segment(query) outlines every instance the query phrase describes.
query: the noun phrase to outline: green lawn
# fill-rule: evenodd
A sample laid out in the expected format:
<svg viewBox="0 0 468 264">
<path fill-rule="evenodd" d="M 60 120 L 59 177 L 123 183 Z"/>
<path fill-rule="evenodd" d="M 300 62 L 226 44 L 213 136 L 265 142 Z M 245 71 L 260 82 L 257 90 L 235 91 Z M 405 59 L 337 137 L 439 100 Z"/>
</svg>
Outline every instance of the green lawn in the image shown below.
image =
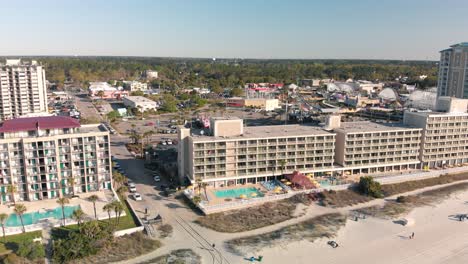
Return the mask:
<svg viewBox="0 0 468 264">
<path fill-rule="evenodd" d="M 30 232 L 18 234 L 14 235 L 6 236 L 6 243 L 4 243 L 3 238 L 2 236 L 0 240 L 1 241 L 0 246 L 0 254 L 3 254 L 10 250 L 14 249 L 14 244 L 24 241 L 28 240 L 32 240 L 35 238 L 42 237 L 42 232 L 40 231 L 32 231 L 34 232 Z M 0 236 L 2 235 L 1 233 Z"/>
<path fill-rule="evenodd" d="M 126 202 L 123 203 L 126 216 L 121 216 L 118 224 L 116 230 L 122 230 L 137 227 L 137 222 L 138 224 L 136 217 L 130 210 Z M 60 231 L 67 232 L 74 231 L 78 230 L 78 226 L 79 225 L 76 224 L 72 225 L 68 225 L 64 227 L 61 227 L 55 228 L 60 234 Z M 111 213 L 111 217 L 110 222 L 111 224 L 115 224 L 116 218 L 114 213 Z M 98 221 L 104 223 L 109 223 L 109 219 L 103 219 Z"/>
</svg>

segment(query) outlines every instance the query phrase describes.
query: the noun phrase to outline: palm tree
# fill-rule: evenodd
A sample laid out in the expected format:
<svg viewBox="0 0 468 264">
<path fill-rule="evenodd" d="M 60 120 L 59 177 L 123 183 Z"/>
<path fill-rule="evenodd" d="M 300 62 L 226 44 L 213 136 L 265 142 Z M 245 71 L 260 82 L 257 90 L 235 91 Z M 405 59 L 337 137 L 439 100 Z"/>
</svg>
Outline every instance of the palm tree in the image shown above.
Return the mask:
<svg viewBox="0 0 468 264">
<path fill-rule="evenodd" d="M 22 232 L 25 233 L 25 229 L 23 220 L 23 216 L 24 214 L 27 210 L 26 206 L 22 204 L 15 204 L 14 208 L 14 212 L 19 216 L 22 226 Z"/>
<path fill-rule="evenodd" d="M 124 208 L 121 202 L 119 201 L 114 201 L 112 204 L 114 205 L 112 206 L 116 216 L 116 225 L 120 224 L 119 223 L 121 213 L 124 211 Z"/>
<path fill-rule="evenodd" d="M 73 197 L 74 193 L 75 189 L 74 189 L 76 181 L 75 182 L 75 178 L 71 177 L 70 176 L 67 180 L 68 185 L 70 186 L 72 191 L 71 193 L 73 194 L 71 194 Z"/>
<path fill-rule="evenodd" d="M 208 199 L 206 190 L 208 185 L 206 182 L 202 182 L 204 183 L 201 183 L 201 187 L 203 188 L 206 199 Z"/>
<path fill-rule="evenodd" d="M 112 203 L 107 203 L 109 204 L 104 205 L 103 210 L 107 212 L 108 214 L 109 223 L 110 223 L 111 213 L 113 209 L 113 207 Z"/>
<path fill-rule="evenodd" d="M 202 200 L 200 196 L 194 196 L 192 199 L 193 203 L 197 205 L 202 201 L 200 200 Z"/>
<path fill-rule="evenodd" d="M 284 170 L 287 163 L 286 160 L 281 160 L 279 161 L 281 169 L 281 173 L 284 177 Z"/>
<path fill-rule="evenodd" d="M 77 221 L 79 228 L 81 224 L 81 223 L 83 220 L 85 216 L 85 214 L 81 208 L 78 208 L 78 209 L 74 211 L 72 215 L 73 219 Z"/>
<path fill-rule="evenodd" d="M 3 235 L 3 239 L 4 243 L 6 242 L 5 235 L 5 225 L 8 218 L 8 215 L 4 213 L 1 213 L 0 216 L 0 224 L 2 228 Z"/>
<path fill-rule="evenodd" d="M 98 201 L 99 197 L 97 195 L 92 195 L 88 197 L 87 200 L 93 203 L 94 214 L 96 221 L 97 219 L 96 205 L 96 201 Z"/>
<path fill-rule="evenodd" d="M 125 182 L 125 178 L 122 174 L 118 172 L 114 172 L 112 176 L 114 177 L 112 177 L 114 181 L 114 187 L 117 183 L 120 187 Z"/>
<path fill-rule="evenodd" d="M 11 196 L 14 204 L 16 204 L 15 193 L 17 192 L 17 188 L 16 185 L 11 184 L 7 186 L 7 191 Z"/>
<path fill-rule="evenodd" d="M 196 182 L 197 187 L 198 191 L 198 195 L 200 195 L 202 183 L 202 179 L 200 178 L 196 178 L 195 182 Z"/>
<path fill-rule="evenodd" d="M 65 224 L 65 204 L 69 204 L 69 199 L 65 197 L 60 197 L 62 198 L 57 199 L 57 203 L 60 204 L 62 211 L 63 227 Z"/>
<path fill-rule="evenodd" d="M 105 94 L 104 91 L 98 91 L 96 94 L 97 96 L 101 98 L 101 100 L 102 100 Z"/>
<path fill-rule="evenodd" d="M 123 185 L 124 186 L 120 186 L 116 191 L 116 192 L 121 199 L 125 200 L 126 198 L 126 193 L 128 192 L 128 188 L 127 187 Z"/>
</svg>

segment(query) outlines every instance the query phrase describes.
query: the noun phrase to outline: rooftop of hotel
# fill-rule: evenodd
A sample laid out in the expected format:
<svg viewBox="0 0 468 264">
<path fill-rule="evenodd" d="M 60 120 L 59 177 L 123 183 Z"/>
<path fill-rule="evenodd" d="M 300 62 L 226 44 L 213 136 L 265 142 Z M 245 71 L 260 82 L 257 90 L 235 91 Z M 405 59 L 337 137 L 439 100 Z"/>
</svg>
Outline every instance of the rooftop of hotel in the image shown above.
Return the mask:
<svg viewBox="0 0 468 264">
<path fill-rule="evenodd" d="M 243 139 L 266 138 L 296 137 L 306 136 L 323 135 L 333 135 L 334 133 L 326 131 L 322 128 L 318 127 L 303 125 L 274 125 L 270 126 L 258 126 L 244 127 L 243 135 L 238 136 L 222 137 L 218 137 L 202 135 L 193 135 L 193 141 L 195 142 L 199 141 L 216 140 L 236 139 L 239 140 Z"/>
<path fill-rule="evenodd" d="M 360 122 L 341 122 L 340 128 L 334 129 L 337 131 L 341 131 L 346 133 L 363 132 L 378 132 L 393 131 L 411 129 L 419 129 L 399 123 L 378 123 L 366 121 L 362 121 Z"/>
<path fill-rule="evenodd" d="M 129 96 L 125 97 L 125 99 L 130 101 L 139 103 L 140 102 L 155 103 L 155 101 L 154 101 L 142 96 Z"/>
<path fill-rule="evenodd" d="M 446 112 L 428 111 L 422 111 L 418 112 L 406 112 L 413 115 L 424 116 L 468 116 L 468 113 L 456 112 Z"/>
<path fill-rule="evenodd" d="M 79 132 L 97 132 L 106 131 L 106 129 L 99 125 L 81 125 L 78 120 L 70 117 L 60 116 L 42 116 L 40 117 L 16 118 L 17 119 L 5 120 L 0 126 L 0 133 L 11 133 L 23 131 L 45 130 L 48 129 L 52 130 L 55 129 L 78 128 L 80 129 Z"/>
</svg>

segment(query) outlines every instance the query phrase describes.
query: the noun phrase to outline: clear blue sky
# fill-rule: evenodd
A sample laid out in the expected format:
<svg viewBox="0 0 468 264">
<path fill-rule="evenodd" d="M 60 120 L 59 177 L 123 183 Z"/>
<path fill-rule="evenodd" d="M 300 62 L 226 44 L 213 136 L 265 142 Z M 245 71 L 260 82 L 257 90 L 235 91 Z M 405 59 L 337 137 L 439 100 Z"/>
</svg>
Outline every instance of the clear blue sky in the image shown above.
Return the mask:
<svg viewBox="0 0 468 264">
<path fill-rule="evenodd" d="M 164 0 L 24 0 L 18 1 L 0 0 L 1 28 L 0 55 L 82 55 L 198 57 L 279 58 L 305 58 L 416 59 L 438 59 L 438 51 L 452 44 L 468 40 L 468 0 Z"/>
</svg>

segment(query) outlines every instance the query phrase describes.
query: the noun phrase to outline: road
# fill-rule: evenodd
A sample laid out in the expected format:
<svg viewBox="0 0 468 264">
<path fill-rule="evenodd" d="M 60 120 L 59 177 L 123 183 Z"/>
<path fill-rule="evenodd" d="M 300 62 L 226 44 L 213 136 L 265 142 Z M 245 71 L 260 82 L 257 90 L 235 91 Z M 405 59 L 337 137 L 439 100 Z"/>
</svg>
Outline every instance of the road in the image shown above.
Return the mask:
<svg viewBox="0 0 468 264">
<path fill-rule="evenodd" d="M 212 244 L 219 245 L 223 244 L 221 240 L 219 241 L 210 240 L 205 237 L 199 227 L 191 223 L 198 216 L 189 208 L 178 200 L 172 197 L 165 197 L 160 194 L 160 184 L 168 184 L 165 182 L 157 183 L 153 181 L 152 172 L 144 169 L 144 161 L 136 159 L 129 153 L 124 144 L 130 140 L 126 136 L 114 135 L 110 137 L 112 141 L 111 148 L 112 154 L 124 170 L 126 175 L 135 182 L 137 191 L 142 195 L 143 201 L 134 201 L 129 196 L 129 201 L 135 209 L 139 217 L 143 219 L 144 217 L 145 208 L 148 208 L 149 218 L 153 218 L 160 214 L 164 223 L 168 223 L 172 225 L 174 230 L 172 236 L 163 240 L 163 247 L 145 257 L 149 259 L 153 258 L 176 249 L 186 248 L 193 250 L 202 257 L 202 263 L 230 263 L 229 260 L 224 259 L 225 252 L 217 247 L 213 251 Z M 130 260 L 121 263 L 138 263 L 145 259 L 139 258 L 136 260 Z"/>
</svg>

